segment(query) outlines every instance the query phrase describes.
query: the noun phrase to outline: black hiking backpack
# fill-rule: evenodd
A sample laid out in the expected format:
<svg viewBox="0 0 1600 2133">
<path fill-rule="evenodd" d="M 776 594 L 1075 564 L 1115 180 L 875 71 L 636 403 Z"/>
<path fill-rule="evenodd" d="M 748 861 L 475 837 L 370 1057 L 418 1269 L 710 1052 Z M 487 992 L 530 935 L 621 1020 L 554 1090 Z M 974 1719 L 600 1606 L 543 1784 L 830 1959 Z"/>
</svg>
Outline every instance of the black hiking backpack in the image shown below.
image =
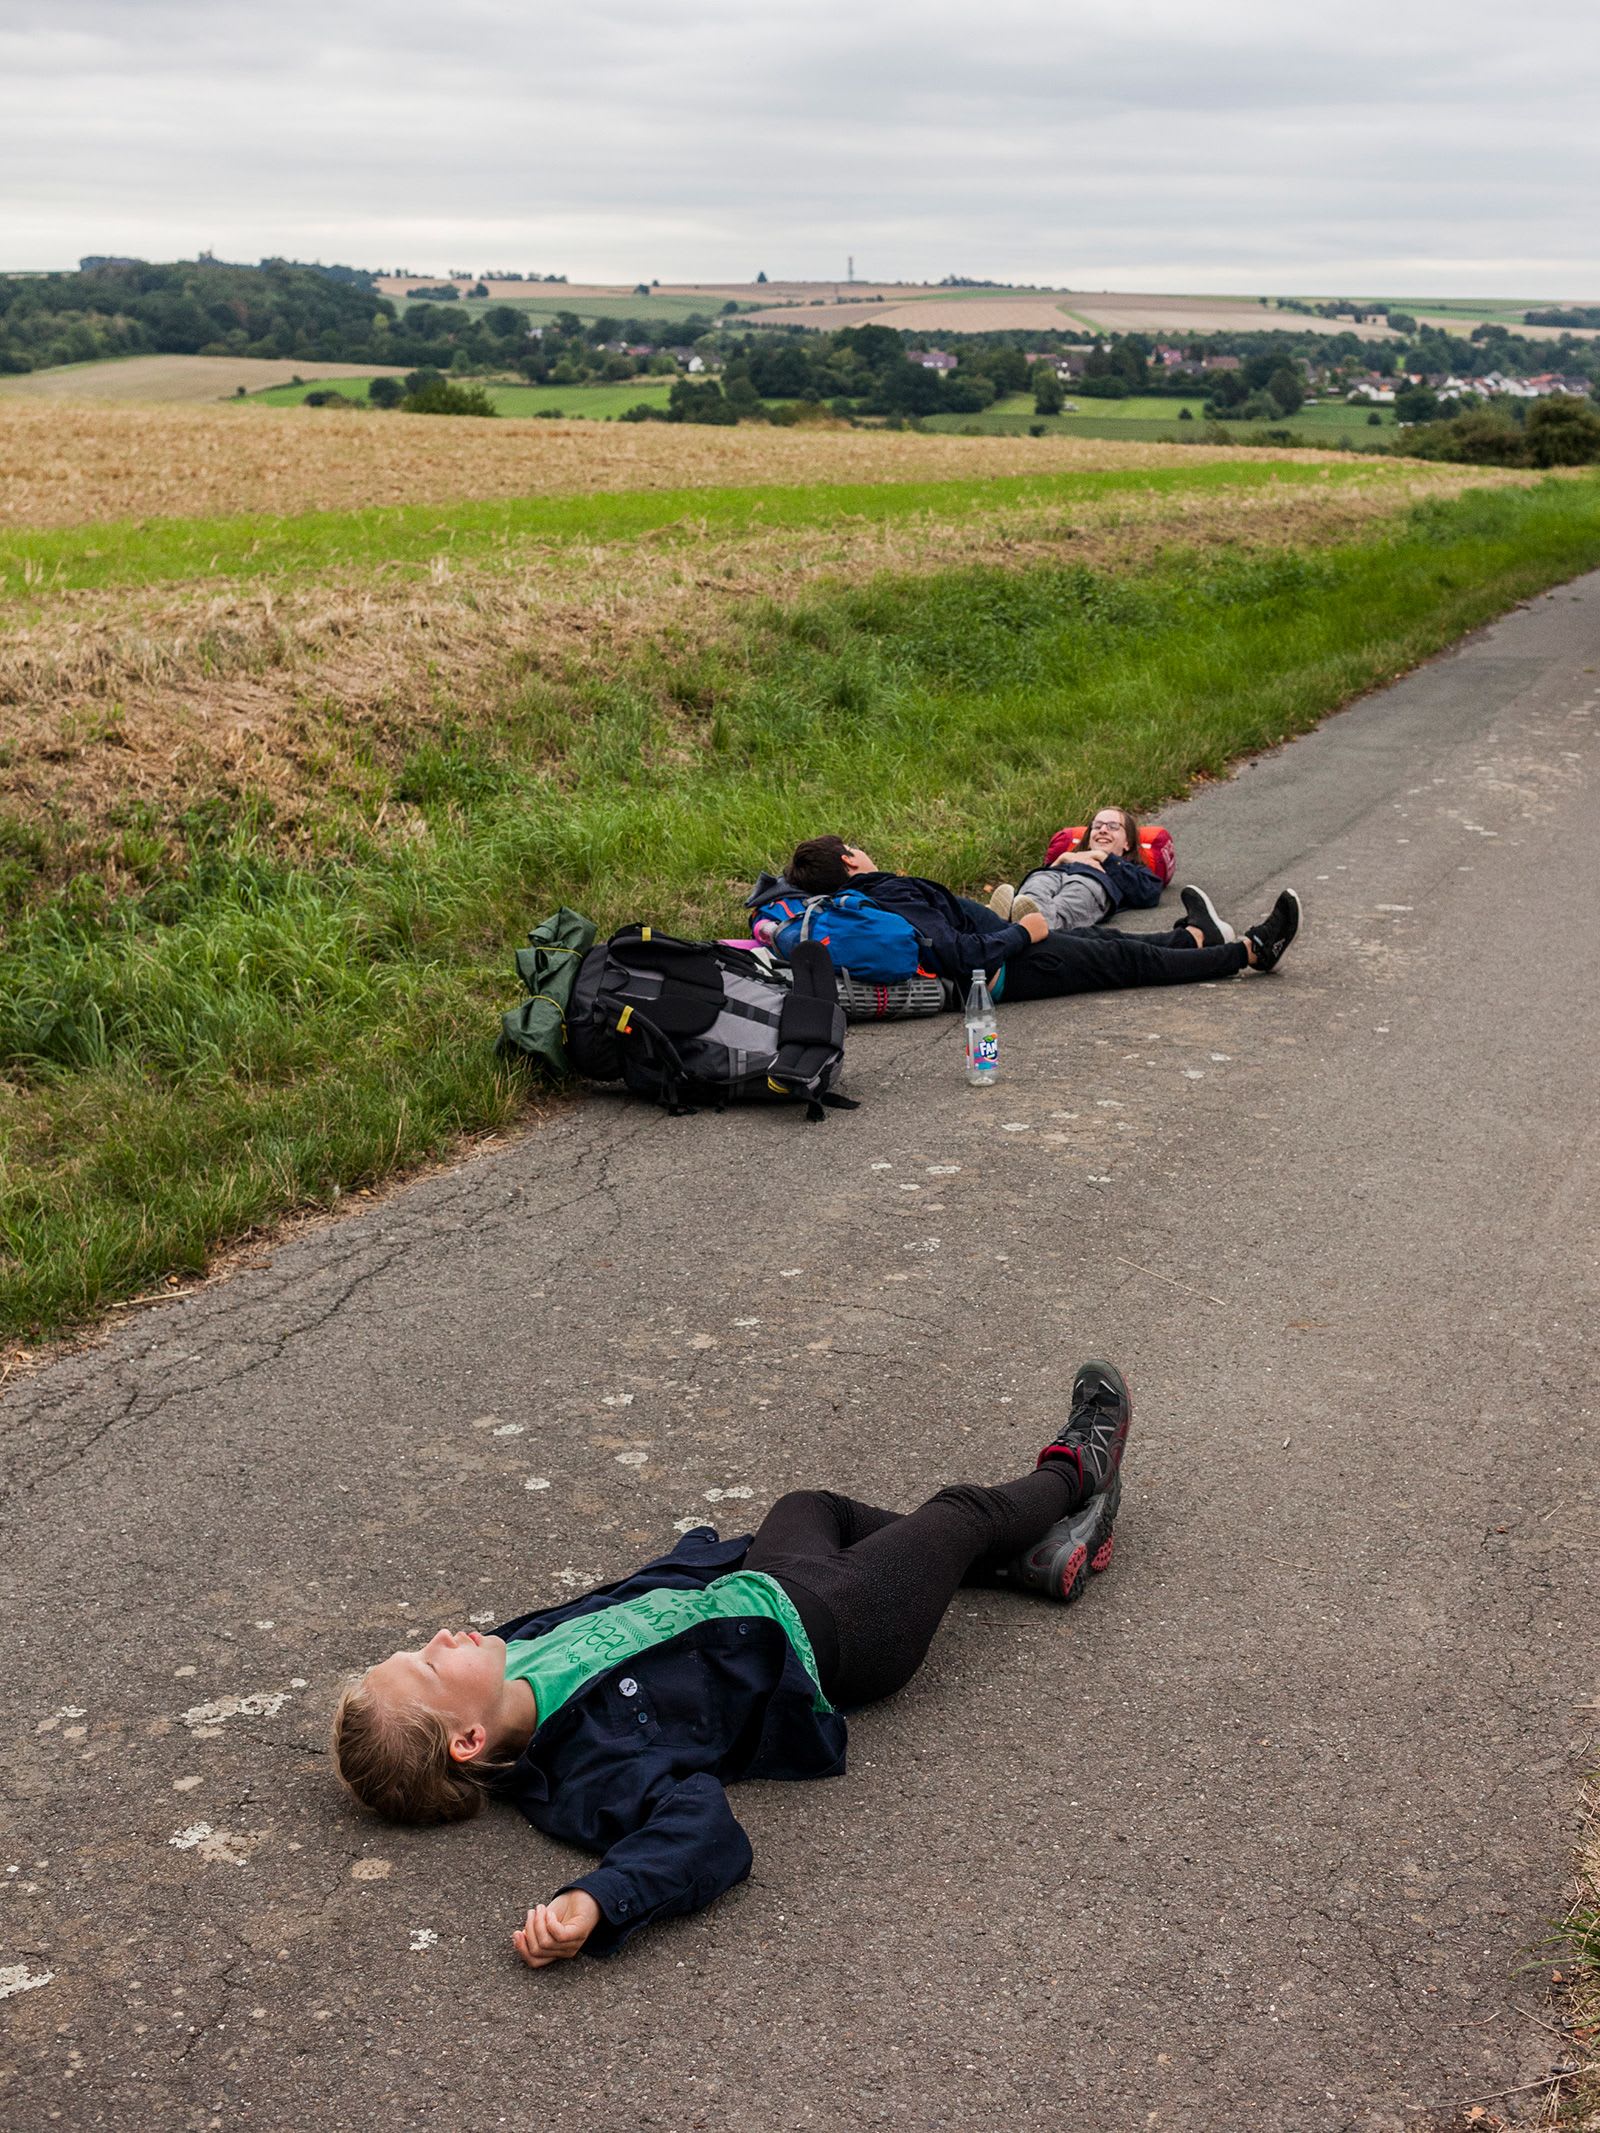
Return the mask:
<svg viewBox="0 0 1600 2133">
<path fill-rule="evenodd" d="M 832 965 L 824 948 L 807 943 L 783 973 L 762 956 L 715 942 L 689 942 L 638 925 L 624 928 L 585 954 L 566 1016 L 566 1052 L 574 1070 L 596 1081 L 616 1081 L 682 1115 L 695 1107 L 777 1096 L 806 1103 L 808 1120 L 821 1120 L 825 1107 L 855 1108 L 832 1087 L 840 1068 L 846 1029 Z"/>
</svg>

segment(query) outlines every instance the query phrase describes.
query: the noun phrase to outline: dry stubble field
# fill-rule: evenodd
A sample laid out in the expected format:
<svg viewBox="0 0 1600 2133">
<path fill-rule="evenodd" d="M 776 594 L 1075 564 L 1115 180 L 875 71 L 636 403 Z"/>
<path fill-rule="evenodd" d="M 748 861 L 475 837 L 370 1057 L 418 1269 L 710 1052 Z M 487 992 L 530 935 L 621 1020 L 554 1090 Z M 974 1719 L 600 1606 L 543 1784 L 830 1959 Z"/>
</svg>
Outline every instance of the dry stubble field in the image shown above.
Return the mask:
<svg viewBox="0 0 1600 2133">
<path fill-rule="evenodd" d="M 1077 331 L 1189 333 L 1283 331 L 1334 333 L 1347 330 L 1368 341 L 1395 338 L 1386 325 L 1360 325 L 1270 309 L 1248 298 L 1125 295 L 1117 293 L 1056 291 L 980 294 L 888 291 L 882 304 L 800 301 L 798 308 L 782 304 L 749 314 L 749 323 L 798 326 L 831 331 L 844 326 L 877 323 L 902 331 L 947 334 L 1006 331 L 1071 333 Z"/>
<path fill-rule="evenodd" d="M 154 516 L 198 517 L 358 510 L 374 506 L 573 493 L 826 482 L 913 481 L 1205 464 L 1231 457 L 1226 448 L 1170 447 L 1051 438 L 982 438 L 841 428 L 702 427 L 539 420 L 363 416 L 323 409 L 43 407 L 0 398 L 0 527 L 39 528 Z"/>
<path fill-rule="evenodd" d="M 295 377 L 313 375 L 321 379 L 405 374 L 393 366 L 300 360 L 274 360 L 246 357 L 155 354 L 49 369 L 0 379 L 0 409 L 15 403 L 48 403 L 56 420 L 63 404 L 89 401 L 157 405 L 216 402 L 233 398 L 240 388 L 250 394 L 293 382 Z"/>
<path fill-rule="evenodd" d="M 1130 567 L 1172 550 L 1249 553 L 1351 540 L 1424 498 L 1529 477 L 1395 463 L 1058 440 L 974 439 L 882 432 L 634 428 L 568 423 L 357 421 L 311 412 L 78 409 L 65 416 L 0 408 L 3 517 L 13 526 L 56 527 L 144 515 L 153 535 L 166 515 L 289 514 L 381 504 L 699 488 L 721 495 L 754 485 L 961 483 L 947 501 L 881 519 L 841 502 L 798 522 L 717 527 L 685 516 L 636 534 L 511 539 L 453 550 L 451 519 L 400 560 L 348 560 L 333 548 L 327 568 L 162 575 L 155 582 L 56 587 L 42 564 L 0 635 L 0 700 L 5 717 L 0 810 L 74 826 L 62 861 L 81 864 L 135 802 L 166 822 L 222 791 L 267 795 L 289 847 L 315 838 L 332 794 L 357 794 L 441 723 L 494 724 L 497 703 L 531 678 L 615 671 L 654 645 L 688 650 L 718 634 L 735 606 L 760 597 L 791 603 L 820 587 L 983 564 Z M 1006 495 L 973 510 L 974 481 L 1107 472 L 1128 476 L 1088 493 Z M 403 806 L 379 827 L 409 835 Z"/>
</svg>

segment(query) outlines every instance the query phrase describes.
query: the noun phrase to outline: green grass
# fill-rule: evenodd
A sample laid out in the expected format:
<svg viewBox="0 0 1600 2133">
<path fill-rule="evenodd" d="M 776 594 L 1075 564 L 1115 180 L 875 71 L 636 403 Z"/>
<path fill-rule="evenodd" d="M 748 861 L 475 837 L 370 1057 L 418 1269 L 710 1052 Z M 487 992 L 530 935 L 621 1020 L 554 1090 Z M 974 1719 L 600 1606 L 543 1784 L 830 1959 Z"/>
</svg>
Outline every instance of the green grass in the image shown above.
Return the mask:
<svg viewBox="0 0 1600 2133">
<path fill-rule="evenodd" d="M 929 418 L 926 427 L 945 432 L 1011 435 L 1029 434 L 1040 424 L 1045 433 L 1132 442 L 1197 442 L 1205 423 L 1203 396 L 1190 398 L 1138 395 L 1118 402 L 1067 392 L 1067 400 L 1076 402 L 1076 412 L 1048 418 L 1036 415 L 1032 393 L 1005 395 L 980 415 L 945 415 Z M 1314 401 L 1283 422 L 1227 423 L 1224 427 L 1243 442 L 1274 428 L 1289 428 L 1315 445 L 1335 445 L 1345 435 L 1356 445 L 1372 444 L 1376 430 L 1395 426 L 1393 407 L 1381 408 L 1379 425 L 1368 425 L 1366 407 Z M 1190 410 L 1190 421 L 1181 420 L 1180 409 Z"/>
<path fill-rule="evenodd" d="M 664 406 L 674 380 L 670 377 L 641 377 L 617 383 L 571 386 L 508 384 L 470 379 L 463 382 L 482 384 L 502 416 L 530 416 L 562 414 L 575 419 L 611 419 L 641 403 Z M 306 378 L 299 384 L 273 387 L 247 397 L 250 404 L 279 408 L 301 406 L 312 391 L 335 390 L 354 400 L 366 400 L 370 378 Z"/>
<path fill-rule="evenodd" d="M 356 567 L 396 566 L 424 570 L 441 554 L 460 560 L 506 558 L 522 544 L 615 541 L 674 532 L 687 541 L 756 527 L 802 529 L 849 519 L 883 524 L 934 512 L 947 517 L 1013 504 L 1070 505 L 1126 489 L 1133 478 L 1144 493 L 1181 494 L 1282 483 L 1303 484 L 1347 478 L 1347 469 L 1260 461 L 1142 470 L 1102 470 L 986 479 L 598 492 L 447 505 L 409 505 L 281 517 L 120 521 L 49 531 L 0 534 L 0 591 L 8 594 L 317 573 Z"/>
<path fill-rule="evenodd" d="M 794 609 L 764 603 L 730 612 L 724 640 L 694 655 L 659 644 L 619 679 L 508 684 L 496 730 L 433 741 L 395 779 L 429 831 L 396 851 L 356 837 L 318 866 L 278 858 L 241 802 L 191 826 L 185 864 L 127 907 L 94 913 L 67 897 L 17 922 L 0 958 L 0 1329 L 35 1338 L 205 1259 L 217 1243 L 298 1204 L 325 1202 L 517 1111 L 524 1085 L 492 1056 L 499 1012 L 517 998 L 509 952 L 527 926 L 564 901 L 608 926 L 639 915 L 692 932 L 740 927 L 737 886 L 807 832 L 835 826 L 897 865 L 963 883 L 1026 861 L 1053 827 L 1109 795 L 1145 810 L 1245 752 L 1279 741 L 1534 590 L 1600 564 L 1600 483 L 1585 478 L 1425 505 L 1358 545 L 1252 559 L 1193 551 L 1137 575 L 1074 568 L 972 569 L 817 591 Z"/>
<path fill-rule="evenodd" d="M 504 303 L 525 312 L 536 322 L 551 320 L 563 312 L 577 316 L 586 326 L 601 318 L 639 321 L 665 329 L 679 325 L 691 317 L 716 318 L 730 299 L 709 294 L 698 298 L 653 293 L 647 297 L 626 293 L 608 297 L 576 296 L 561 291 L 560 285 L 538 285 L 537 295 L 458 299 L 458 309 L 471 317 Z M 402 314 L 412 300 L 402 297 L 391 300 Z M 742 302 L 738 308 L 746 310 L 760 306 Z"/>
</svg>

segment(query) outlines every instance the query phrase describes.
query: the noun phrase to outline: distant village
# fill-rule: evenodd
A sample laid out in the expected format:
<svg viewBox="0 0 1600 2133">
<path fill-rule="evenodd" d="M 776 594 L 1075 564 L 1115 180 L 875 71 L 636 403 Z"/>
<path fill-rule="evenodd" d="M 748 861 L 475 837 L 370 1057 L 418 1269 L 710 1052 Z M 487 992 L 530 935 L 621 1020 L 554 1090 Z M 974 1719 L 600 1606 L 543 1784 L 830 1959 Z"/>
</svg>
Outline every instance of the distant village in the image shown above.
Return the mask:
<svg viewBox="0 0 1600 2133">
<path fill-rule="evenodd" d="M 1587 397 L 1591 382 L 1581 374 L 1550 371 L 1519 378 L 1496 371 L 1469 378 L 1412 370 L 1388 373 L 1362 368 L 1352 362 L 1324 363 L 1301 360 L 1309 394 L 1375 407 L 1392 406 L 1408 386 L 1426 388 L 1439 402 L 1492 399 L 1527 402 L 1553 396 Z M 1159 371 L 1171 386 L 1192 375 L 1198 393 L 1210 378 L 1240 372 L 1244 358 L 1230 353 L 1205 354 L 1157 341 L 1146 358 L 1151 372 Z M 609 340 L 599 344 L 599 352 L 642 362 L 665 357 L 691 377 L 714 373 L 722 368 L 720 357 L 709 349 Z M 1023 351 L 1030 373 L 1046 366 L 1066 387 L 1083 378 L 1104 344 L 1089 343 L 1077 346 Z M 962 359 L 945 349 L 906 348 L 907 362 L 945 378 L 959 371 Z M 530 324 L 529 338 L 542 339 L 545 328 Z"/>
</svg>

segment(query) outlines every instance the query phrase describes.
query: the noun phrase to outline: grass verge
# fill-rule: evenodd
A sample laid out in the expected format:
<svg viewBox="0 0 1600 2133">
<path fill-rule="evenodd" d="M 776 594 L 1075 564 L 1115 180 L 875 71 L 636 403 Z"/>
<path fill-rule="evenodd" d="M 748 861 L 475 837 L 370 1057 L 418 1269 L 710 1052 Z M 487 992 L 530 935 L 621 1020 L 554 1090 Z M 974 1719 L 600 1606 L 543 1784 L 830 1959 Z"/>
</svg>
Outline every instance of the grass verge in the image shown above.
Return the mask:
<svg viewBox="0 0 1600 2133">
<path fill-rule="evenodd" d="M 720 635 L 686 647 L 655 640 L 617 672 L 534 677 L 508 695 L 497 723 L 430 742 L 399 773 L 419 834 L 397 848 L 359 837 L 314 863 L 284 858 L 247 802 L 186 824 L 182 863 L 119 906 L 81 908 L 70 890 L 20 919 L 0 953 L 0 1331 L 38 1339 L 174 1271 L 199 1269 L 215 1246 L 284 1211 L 368 1184 L 516 1111 L 523 1088 L 491 1055 L 498 1011 L 513 995 L 508 950 L 529 922 L 565 901 L 607 926 L 641 914 L 688 931 L 731 929 L 738 885 L 810 830 L 835 827 L 899 866 L 961 882 L 1026 858 L 1055 824 L 1109 793 L 1144 809 L 1248 752 L 1284 739 L 1534 590 L 1600 564 L 1600 483 L 1572 479 L 1424 504 L 1361 543 L 1251 557 L 1189 550 L 1124 575 L 1032 561 L 820 588 L 798 603 L 732 603 Z"/>
</svg>

